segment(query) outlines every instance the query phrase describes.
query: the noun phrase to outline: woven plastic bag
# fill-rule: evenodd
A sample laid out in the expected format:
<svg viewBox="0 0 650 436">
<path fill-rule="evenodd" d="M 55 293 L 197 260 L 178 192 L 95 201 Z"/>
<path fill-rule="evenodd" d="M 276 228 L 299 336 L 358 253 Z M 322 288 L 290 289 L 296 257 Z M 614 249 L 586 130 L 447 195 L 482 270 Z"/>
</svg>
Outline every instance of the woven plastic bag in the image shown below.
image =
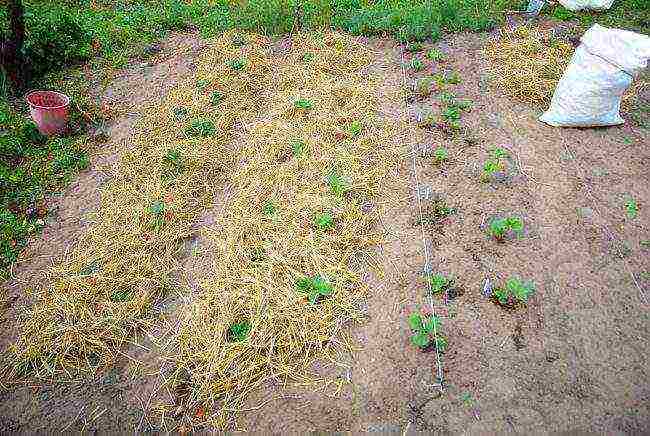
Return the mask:
<svg viewBox="0 0 650 436">
<path fill-rule="evenodd" d="M 610 8 L 613 3 L 613 0 L 559 0 L 559 3 L 567 9 L 572 11 L 589 10 L 605 10 Z"/>
<path fill-rule="evenodd" d="M 607 28 L 596 24 L 585 33 L 569 64 L 555 90 L 549 109 L 538 120 L 553 126 L 578 127 L 618 125 L 624 122 L 619 113 L 622 95 L 642 69 L 646 68 L 650 55 L 650 37 L 632 32 Z"/>
</svg>

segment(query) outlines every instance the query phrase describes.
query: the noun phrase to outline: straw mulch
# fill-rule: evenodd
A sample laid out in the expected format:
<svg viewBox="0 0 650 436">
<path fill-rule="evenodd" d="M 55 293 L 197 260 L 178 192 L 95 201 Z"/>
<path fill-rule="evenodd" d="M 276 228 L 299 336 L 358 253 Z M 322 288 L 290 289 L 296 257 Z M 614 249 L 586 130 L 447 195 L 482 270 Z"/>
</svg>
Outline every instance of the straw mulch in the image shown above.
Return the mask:
<svg viewBox="0 0 650 436">
<path fill-rule="evenodd" d="M 199 295 L 179 310 L 179 324 L 169 343 L 160 343 L 164 362 L 174 367 L 164 384 L 175 397 L 171 410 L 180 407 L 196 422 L 228 428 L 249 394 L 270 379 L 283 383 L 308 378 L 310 365 L 317 356 L 335 360 L 337 352 L 351 348 L 344 332 L 347 324 L 363 320 L 360 308 L 368 291 L 362 272 L 373 268 L 371 250 L 381 239 L 376 224 L 383 202 L 391 191 L 391 170 L 403 156 L 404 148 L 395 146 L 395 139 L 405 128 L 379 116 L 378 97 L 383 90 L 369 68 L 374 55 L 352 37 L 334 33 L 293 36 L 291 48 L 276 56 L 268 38 L 247 34 L 245 45 L 233 44 L 233 35 L 229 33 L 212 42 L 201 56 L 197 75 L 171 92 L 160 107 L 145 109 L 130 151 L 122 156 L 120 171 L 103 193 L 102 204 L 88 233 L 53 272 L 50 285 L 36 291 L 37 302 L 26 318 L 20 340 L 12 346 L 14 374 L 50 377 L 63 373 L 73 376 L 96 366 L 111 364 L 137 331 L 155 324 L 159 301 L 172 290 L 183 289 L 179 247 L 184 239 L 195 233 L 191 224 L 214 205 L 213 198 L 227 186 L 229 194 L 214 225 L 202 229 L 203 236 L 212 242 L 214 267 L 202 280 Z M 330 285 L 332 292 L 313 303 L 297 288 L 297 280 L 318 277 Z M 194 138 L 185 130 L 196 120 L 213 122 L 205 138 Z M 250 327 L 242 339 L 233 339 L 232 326 L 238 323 Z M 315 221 L 325 215 L 332 217 L 332 228 L 319 228 Z M 296 108 L 296 100 L 309 100 L 311 108 Z M 170 149 L 178 159 L 169 160 Z"/>
</svg>

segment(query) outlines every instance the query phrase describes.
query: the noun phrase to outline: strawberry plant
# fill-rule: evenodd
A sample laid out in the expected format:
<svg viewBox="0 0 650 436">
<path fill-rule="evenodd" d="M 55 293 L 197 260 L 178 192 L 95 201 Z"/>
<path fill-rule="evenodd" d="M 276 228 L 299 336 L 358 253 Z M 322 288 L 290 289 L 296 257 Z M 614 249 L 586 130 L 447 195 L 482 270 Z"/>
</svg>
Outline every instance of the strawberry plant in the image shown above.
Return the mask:
<svg viewBox="0 0 650 436">
<path fill-rule="evenodd" d="M 430 286 L 431 292 L 434 294 L 440 294 L 454 288 L 454 278 L 438 273 L 432 275 L 428 275 L 427 280 Z"/>
<path fill-rule="evenodd" d="M 494 238 L 498 242 L 504 242 L 507 237 L 512 234 L 515 236 L 521 236 L 523 229 L 523 221 L 520 217 L 512 216 L 511 217 L 501 218 L 496 218 L 491 221 L 488 227 L 488 234 Z"/>
<path fill-rule="evenodd" d="M 359 135 L 363 129 L 362 123 L 359 121 L 355 120 L 350 124 L 348 128 L 348 132 L 351 137 L 355 137 Z"/>
<path fill-rule="evenodd" d="M 497 147 L 491 151 L 489 159 L 484 163 L 483 170 L 481 176 L 481 181 L 487 182 L 491 180 L 496 179 L 497 174 L 503 172 L 505 169 L 505 164 L 503 163 L 503 159 L 509 158 L 509 153 L 505 149 Z"/>
<path fill-rule="evenodd" d="M 223 99 L 223 95 L 219 92 L 215 91 L 211 93 L 210 98 L 210 102 L 213 107 L 217 106 L 221 103 Z"/>
<path fill-rule="evenodd" d="M 637 217 L 639 208 L 636 202 L 632 197 L 628 198 L 625 204 L 626 214 L 629 219 L 633 219 Z"/>
<path fill-rule="evenodd" d="M 161 201 L 155 201 L 147 207 L 147 211 L 153 218 L 152 222 L 152 226 L 154 230 L 158 230 L 164 225 L 165 217 L 165 204 Z"/>
<path fill-rule="evenodd" d="M 503 307 L 513 309 L 519 306 L 525 306 L 527 303 L 530 296 L 534 294 L 535 290 L 535 286 L 533 282 L 527 281 L 525 282 L 516 277 L 510 277 L 506 282 L 504 286 L 497 287 L 492 290 L 490 297 L 495 303 Z"/>
<path fill-rule="evenodd" d="M 315 54 L 311 52 L 305 52 L 302 56 L 302 61 L 308 63 L 308 62 L 312 62 L 315 58 Z"/>
<path fill-rule="evenodd" d="M 439 49 L 433 48 L 429 50 L 428 50 L 426 54 L 426 58 L 432 61 L 438 62 L 445 59 L 445 55 Z"/>
<path fill-rule="evenodd" d="M 309 110 L 313 108 L 313 103 L 311 100 L 307 99 L 299 99 L 294 102 L 294 106 L 296 109 L 305 110 Z"/>
<path fill-rule="evenodd" d="M 242 342 L 247 339 L 251 330 L 251 324 L 247 321 L 240 321 L 230 325 L 227 332 L 227 340 L 230 342 Z"/>
<path fill-rule="evenodd" d="M 169 182 L 182 173 L 184 169 L 184 165 L 180 151 L 173 149 L 168 149 L 163 159 L 162 177 L 161 177 L 163 181 Z"/>
<path fill-rule="evenodd" d="M 276 213 L 277 209 L 274 203 L 270 200 L 269 200 L 264 203 L 264 204 L 262 208 L 262 211 L 264 215 L 268 217 L 272 216 Z"/>
<path fill-rule="evenodd" d="M 205 138 L 213 136 L 216 134 L 216 128 L 213 122 L 209 120 L 199 119 L 192 122 L 191 125 L 186 128 L 186 133 L 188 136 Z"/>
<path fill-rule="evenodd" d="M 424 70 L 425 66 L 424 62 L 419 58 L 415 57 L 411 60 L 409 67 L 415 72 L 419 72 L 423 70 Z"/>
<path fill-rule="evenodd" d="M 441 146 L 435 149 L 433 155 L 434 160 L 435 164 L 440 164 L 448 160 L 449 156 L 448 150 Z"/>
<path fill-rule="evenodd" d="M 235 33 L 237 34 L 234 34 L 231 41 L 233 46 L 237 47 L 241 47 L 245 45 L 246 45 L 247 41 L 245 35 L 239 33 Z"/>
<path fill-rule="evenodd" d="M 204 79 L 200 79 L 196 81 L 196 86 L 199 90 L 201 92 L 205 91 L 206 89 L 210 84 L 211 83 L 210 80 Z"/>
<path fill-rule="evenodd" d="M 441 114 L 444 119 L 448 122 L 451 122 L 460 120 L 460 110 L 457 108 L 452 106 L 448 106 L 447 108 L 443 110 Z"/>
<path fill-rule="evenodd" d="M 173 109 L 173 114 L 175 119 L 177 120 L 181 120 L 185 118 L 188 114 L 188 109 L 183 107 L 177 107 Z"/>
<path fill-rule="evenodd" d="M 307 294 L 310 303 L 315 304 L 323 298 L 332 294 L 333 292 L 333 286 L 323 277 L 319 275 L 311 277 L 305 277 L 298 280 L 297 279 L 296 286 L 299 292 Z"/>
<path fill-rule="evenodd" d="M 294 157 L 299 157 L 303 153 L 306 146 L 305 142 L 301 140 L 297 140 L 292 143 L 292 153 Z"/>
<path fill-rule="evenodd" d="M 406 51 L 410 53 L 415 53 L 421 51 L 423 47 L 422 43 L 418 42 L 409 42 L 406 46 Z"/>
<path fill-rule="evenodd" d="M 423 351 L 427 351 L 436 348 L 438 352 L 444 352 L 448 346 L 448 342 L 440 332 L 441 326 L 440 318 L 432 315 L 426 315 L 419 312 L 414 312 L 409 315 L 408 320 L 409 326 L 412 332 L 411 339 L 411 343 L 419 348 Z"/>
<path fill-rule="evenodd" d="M 323 213 L 316 216 L 314 223 L 317 229 L 324 231 L 326 231 L 334 228 L 335 225 L 333 217 L 328 213 Z"/>
<path fill-rule="evenodd" d="M 349 191 L 349 188 L 345 180 L 341 177 L 333 170 L 332 170 L 328 176 L 327 179 L 328 184 L 332 192 L 338 197 L 342 197 L 345 193 Z"/>
<path fill-rule="evenodd" d="M 228 61 L 227 65 L 233 70 L 236 71 L 240 71 L 244 69 L 246 67 L 247 63 L 246 59 L 242 58 L 237 58 L 239 59 L 235 59 Z"/>
</svg>

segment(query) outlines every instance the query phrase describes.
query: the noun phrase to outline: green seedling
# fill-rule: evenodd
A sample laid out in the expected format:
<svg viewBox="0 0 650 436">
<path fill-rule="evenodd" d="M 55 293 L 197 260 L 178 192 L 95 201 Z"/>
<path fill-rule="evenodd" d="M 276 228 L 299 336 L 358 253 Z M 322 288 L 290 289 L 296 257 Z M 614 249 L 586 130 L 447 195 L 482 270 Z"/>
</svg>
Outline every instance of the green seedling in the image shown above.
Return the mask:
<svg viewBox="0 0 650 436">
<path fill-rule="evenodd" d="M 503 165 L 499 162 L 490 158 L 489 160 L 484 163 L 481 179 L 484 181 L 489 181 L 494 174 L 499 172 L 503 169 Z"/>
<path fill-rule="evenodd" d="M 637 217 L 639 209 L 637 204 L 635 200 L 633 198 L 629 198 L 626 202 L 625 204 L 626 214 L 629 219 L 634 219 Z"/>
<path fill-rule="evenodd" d="M 488 234 L 499 242 L 503 242 L 510 232 L 514 233 L 517 236 L 521 236 L 523 229 L 523 221 L 521 218 L 514 216 L 504 218 L 496 218 L 491 221 L 488 228 Z"/>
<path fill-rule="evenodd" d="M 534 283 L 529 281 L 525 282 L 516 277 L 510 277 L 506 282 L 505 286 L 493 289 L 492 293 L 492 297 L 495 302 L 502 306 L 512 308 L 516 307 L 518 305 L 526 305 L 530 296 L 534 294 L 535 290 L 535 286 Z"/>
<path fill-rule="evenodd" d="M 177 107 L 173 109 L 173 114 L 175 119 L 177 120 L 181 120 L 187 116 L 188 114 L 188 109 L 183 107 Z"/>
<path fill-rule="evenodd" d="M 312 62 L 315 58 L 315 54 L 311 52 L 305 52 L 302 57 L 303 62 Z"/>
<path fill-rule="evenodd" d="M 197 88 L 202 92 L 206 90 L 206 89 L 210 84 L 211 83 L 210 80 L 204 79 L 199 79 L 201 80 L 197 80 L 196 85 Z"/>
<path fill-rule="evenodd" d="M 237 33 L 235 34 L 234 34 L 231 41 L 233 46 L 237 47 L 241 47 L 245 45 L 246 45 L 247 41 L 245 35 Z"/>
<path fill-rule="evenodd" d="M 298 291 L 308 295 L 308 299 L 311 304 L 316 304 L 321 299 L 332 294 L 333 292 L 333 286 L 323 277 L 319 275 L 311 277 L 305 277 L 297 280 L 296 285 Z"/>
<path fill-rule="evenodd" d="M 414 313 L 410 314 L 408 320 L 409 326 L 412 330 L 411 343 L 423 350 L 425 350 L 434 345 L 438 352 L 444 352 L 448 346 L 448 342 L 442 335 L 440 331 L 441 327 L 441 323 L 440 318 L 432 315 L 428 316 L 415 311 Z"/>
<path fill-rule="evenodd" d="M 294 106 L 296 109 L 305 110 L 309 110 L 313 108 L 313 103 L 311 100 L 307 99 L 299 99 L 294 102 Z"/>
<path fill-rule="evenodd" d="M 316 216 L 314 223 L 317 229 L 322 231 L 326 231 L 334 228 L 335 225 L 333 217 L 328 213 L 324 213 Z"/>
<path fill-rule="evenodd" d="M 454 279 L 439 273 L 427 276 L 427 280 L 430 286 L 431 292 L 434 294 L 440 294 L 454 287 Z"/>
<path fill-rule="evenodd" d="M 165 204 L 161 201 L 155 201 L 147 207 L 147 211 L 153 218 L 152 226 L 155 230 L 159 230 L 163 226 L 165 218 Z"/>
<path fill-rule="evenodd" d="M 452 105 L 456 102 L 456 97 L 452 92 L 446 91 L 442 91 L 439 95 L 439 101 L 445 105 L 449 106 Z"/>
<path fill-rule="evenodd" d="M 460 119 L 461 114 L 459 109 L 455 107 L 451 106 L 448 106 L 447 108 L 443 110 L 441 114 L 444 119 L 448 122 L 459 121 Z"/>
<path fill-rule="evenodd" d="M 448 206 L 443 199 L 436 199 L 425 209 L 421 219 L 418 219 L 415 224 L 418 225 L 425 225 L 429 226 L 436 225 L 440 223 L 447 217 L 455 213 L 456 210 Z"/>
<path fill-rule="evenodd" d="M 495 147 L 491 152 L 491 154 L 492 158 L 497 159 L 505 158 L 509 157 L 509 153 L 503 148 L 499 147 Z"/>
<path fill-rule="evenodd" d="M 247 321 L 241 321 L 230 325 L 227 332 L 228 342 L 242 342 L 247 339 L 251 330 L 251 324 Z"/>
<path fill-rule="evenodd" d="M 435 149 L 433 155 L 435 164 L 440 164 L 448 160 L 449 156 L 448 150 L 442 146 Z"/>
<path fill-rule="evenodd" d="M 215 91 L 211 93 L 210 98 L 210 102 L 212 107 L 218 106 L 222 101 L 224 97 L 223 96 L 220 92 L 216 91 Z"/>
<path fill-rule="evenodd" d="M 446 82 L 450 84 L 460 84 L 461 82 L 461 78 L 458 72 L 455 71 L 446 76 Z"/>
<path fill-rule="evenodd" d="M 306 146 L 305 142 L 301 140 L 298 140 L 293 142 L 291 148 L 292 148 L 292 152 L 294 157 L 298 157 L 303 154 L 304 151 Z"/>
<path fill-rule="evenodd" d="M 421 79 L 417 80 L 415 87 L 415 96 L 419 99 L 423 99 L 427 97 L 431 94 L 432 90 L 433 78 L 431 77 L 426 77 Z"/>
<path fill-rule="evenodd" d="M 420 51 L 424 48 L 423 47 L 422 43 L 418 42 L 409 42 L 406 46 L 406 50 L 410 53 L 415 53 Z"/>
<path fill-rule="evenodd" d="M 334 171 L 331 171 L 327 178 L 327 181 L 331 191 L 338 197 L 342 197 L 345 193 L 349 191 L 349 188 L 345 180 L 341 177 Z"/>
<path fill-rule="evenodd" d="M 246 66 L 247 62 L 245 58 L 237 58 L 239 59 L 235 59 L 228 61 L 227 65 L 233 70 L 235 71 L 239 71 L 243 70 Z"/>
<path fill-rule="evenodd" d="M 163 159 L 163 166 L 162 179 L 168 181 L 169 181 L 183 172 L 184 168 L 184 163 L 180 151 L 173 149 L 168 149 Z"/>
<path fill-rule="evenodd" d="M 363 126 L 361 122 L 355 120 L 350 124 L 348 128 L 348 132 L 351 137 L 355 137 L 359 135 L 362 131 L 363 130 Z"/>
<path fill-rule="evenodd" d="M 420 59 L 416 57 L 415 57 L 411 60 L 410 65 L 410 67 L 413 71 L 418 72 L 424 70 L 425 66 L 424 62 Z"/>
<path fill-rule="evenodd" d="M 433 49 L 428 50 L 426 54 L 426 58 L 432 61 L 438 62 L 445 59 L 445 55 L 440 50 L 436 48 L 431 48 Z"/>
<path fill-rule="evenodd" d="M 131 290 L 122 289 L 113 292 L 110 297 L 111 302 L 125 302 L 131 300 L 132 294 Z"/>
<path fill-rule="evenodd" d="M 216 128 L 213 122 L 209 120 L 202 119 L 198 119 L 193 121 L 190 126 L 186 127 L 186 135 L 193 137 L 200 137 L 205 138 L 213 136 L 216 134 Z"/>
<path fill-rule="evenodd" d="M 269 200 L 264 203 L 264 204 L 262 208 L 262 211 L 264 215 L 268 217 L 272 216 L 276 213 L 277 209 L 274 203 L 270 200 Z"/>
</svg>

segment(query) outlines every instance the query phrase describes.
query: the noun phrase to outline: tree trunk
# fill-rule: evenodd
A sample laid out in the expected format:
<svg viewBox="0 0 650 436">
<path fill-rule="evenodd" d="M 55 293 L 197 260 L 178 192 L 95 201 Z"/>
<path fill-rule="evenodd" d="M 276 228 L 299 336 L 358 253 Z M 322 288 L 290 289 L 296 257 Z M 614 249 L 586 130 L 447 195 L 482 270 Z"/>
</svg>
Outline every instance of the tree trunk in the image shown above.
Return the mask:
<svg viewBox="0 0 650 436">
<path fill-rule="evenodd" d="M 25 65 L 22 52 L 22 49 L 25 37 L 24 8 L 21 0 L 8 0 L 9 34 L 0 40 L 0 66 L 4 71 L 6 75 L 13 85 L 13 89 L 17 94 L 22 90 L 26 82 Z"/>
</svg>

